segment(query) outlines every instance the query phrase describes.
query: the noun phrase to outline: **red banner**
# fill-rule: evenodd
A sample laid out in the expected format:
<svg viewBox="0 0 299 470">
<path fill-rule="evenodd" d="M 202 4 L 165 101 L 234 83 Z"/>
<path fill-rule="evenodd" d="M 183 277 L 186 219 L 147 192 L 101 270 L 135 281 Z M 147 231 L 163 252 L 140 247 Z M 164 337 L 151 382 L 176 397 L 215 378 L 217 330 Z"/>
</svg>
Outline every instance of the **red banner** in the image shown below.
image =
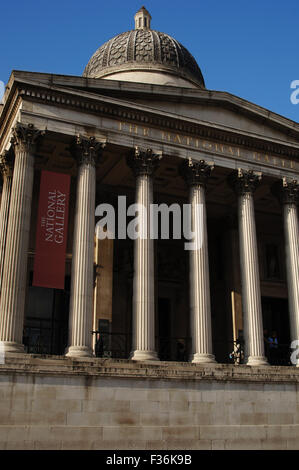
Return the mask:
<svg viewBox="0 0 299 470">
<path fill-rule="evenodd" d="M 64 289 L 65 265 L 65 260 L 67 237 L 68 214 L 70 181 L 70 176 L 65 174 L 42 171 L 41 176 L 37 226 L 36 241 L 36 250 L 34 264 L 33 286 L 37 286 L 60 289 Z"/>
</svg>

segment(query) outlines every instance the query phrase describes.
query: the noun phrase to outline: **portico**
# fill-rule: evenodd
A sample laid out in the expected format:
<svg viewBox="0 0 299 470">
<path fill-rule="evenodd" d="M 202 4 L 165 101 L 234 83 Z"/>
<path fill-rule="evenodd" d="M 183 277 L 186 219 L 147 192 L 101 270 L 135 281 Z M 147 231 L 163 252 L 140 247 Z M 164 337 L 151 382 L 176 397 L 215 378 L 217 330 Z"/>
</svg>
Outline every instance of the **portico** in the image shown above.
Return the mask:
<svg viewBox="0 0 299 470">
<path fill-rule="evenodd" d="M 188 253 L 182 250 L 180 255 L 187 270 L 187 278 L 183 273 L 180 281 L 170 280 L 174 273 L 165 278 L 165 255 L 173 244 L 173 240 L 135 240 L 134 255 L 130 254 L 132 242 L 114 240 L 118 269 L 114 268 L 114 283 L 112 299 L 112 316 L 108 331 L 132 336 L 132 360 L 159 360 L 159 331 L 168 320 L 172 325 L 169 337 L 191 337 L 190 360 L 198 362 L 215 361 L 215 351 L 223 349 L 220 360 L 229 350 L 232 333 L 230 294 L 234 290 L 242 300 L 243 308 L 237 307 L 238 322 L 244 330 L 246 353 L 250 365 L 266 364 L 263 340 L 262 297 L 274 295 L 285 298 L 288 285 L 290 320 L 290 339 L 297 339 L 298 307 L 297 257 L 294 253 L 298 244 L 297 208 L 298 178 L 297 148 L 292 141 L 267 143 L 264 137 L 254 138 L 243 131 L 243 140 L 228 130 L 210 129 L 206 124 L 187 121 L 183 116 L 175 117 L 160 109 L 155 112 L 144 104 L 123 103 L 119 98 L 99 98 L 94 90 L 100 86 L 97 80 L 89 80 L 89 90 L 74 91 L 84 79 L 74 78 L 71 89 L 68 80 L 56 77 L 56 90 L 49 88 L 47 75 L 38 74 L 38 83 L 34 82 L 36 74 L 17 72 L 11 78 L 11 95 L 1 116 L 8 118 L 18 95 L 23 100 L 19 123 L 2 127 L 1 155 L 8 151 L 15 156 L 11 190 L 3 186 L 1 210 L 7 216 L 2 218 L 2 233 L 6 232 L 1 295 L 1 338 L 8 352 L 23 351 L 23 328 L 26 323 L 29 289 L 28 283 L 34 255 L 34 222 L 37 208 L 39 172 L 43 169 L 66 172 L 72 176 L 72 188 L 66 271 L 71 280 L 67 354 L 92 355 L 91 329 L 97 329 L 99 316 L 94 316 L 93 289 L 94 208 L 98 203 L 114 201 L 117 195 L 126 195 L 129 200 L 149 204 L 153 201 L 183 204 L 193 200 L 206 206 L 203 220 L 204 242 L 200 250 Z M 267 231 L 261 219 L 269 209 L 268 216 L 276 228 L 272 235 L 277 238 L 284 220 L 286 255 L 281 262 L 287 281 L 266 280 L 260 247 Z M 228 242 L 235 258 L 231 271 L 218 285 L 215 279 L 221 256 L 215 256 L 216 231 L 224 254 L 224 274 L 231 262 L 227 254 Z M 76 140 L 90 145 L 84 154 L 88 160 L 86 170 L 78 164 L 71 147 Z M 285 197 L 284 213 L 270 190 L 274 182 L 281 184 L 282 195 L 292 194 L 291 200 Z M 129 157 L 137 148 L 149 155 L 141 173 Z M 30 157 L 30 177 L 18 168 L 23 161 L 18 148 L 24 148 Z M 188 169 L 198 168 L 198 175 L 190 187 L 190 176 L 181 176 L 180 166 L 185 161 Z M 186 110 L 192 94 L 200 106 L 202 92 L 185 90 Z M 119 266 L 126 252 L 128 256 L 127 264 L 135 267 L 124 281 L 125 265 Z M 170 99 L 168 87 L 163 92 L 154 86 L 153 99 L 160 94 L 164 100 Z M 138 86 L 126 84 L 128 99 L 141 91 Z M 159 302 L 168 313 L 169 319 L 160 319 L 157 311 Z M 208 180 L 203 181 L 200 170 L 215 167 Z M 102 91 L 111 92 L 111 84 L 101 80 Z M 147 165 L 159 155 L 154 173 Z M 226 323 L 225 333 L 220 336 L 216 325 Z M 231 228 L 229 221 L 238 214 L 240 222 Z M 101 149 L 101 157 L 91 156 L 94 148 Z M 221 318 L 219 304 L 225 303 L 225 316 Z M 184 307 L 175 298 L 175 290 L 179 291 Z M 118 290 L 131 283 L 131 292 Z M 117 96 L 119 86 L 115 81 L 114 89 Z M 143 85 L 145 97 L 150 90 Z M 238 234 L 240 245 L 235 239 L 233 233 Z M 182 334 L 176 332 L 180 323 Z M 220 346 L 219 336 L 226 345 Z M 227 103 L 235 99 L 227 96 Z M 280 122 L 281 129 L 288 124 Z M 6 204 L 9 196 L 9 212 Z"/>
<path fill-rule="evenodd" d="M 93 356 L 95 352 L 95 333 L 104 337 L 104 352 L 108 357 L 129 358 L 133 361 L 175 360 L 203 364 L 229 361 L 229 353 L 244 340 L 245 363 L 251 366 L 268 366 L 267 347 L 269 333 L 278 329 L 279 345 L 286 349 L 285 364 L 290 365 L 290 341 L 299 341 L 299 246 L 298 223 L 299 125 L 258 106 L 228 93 L 208 90 L 199 66 L 190 51 L 168 34 L 151 29 L 151 15 L 143 6 L 134 17 L 135 28 L 114 37 L 99 47 L 89 60 L 81 77 L 16 71 L 12 72 L 0 110 L 0 152 L 3 183 L 0 214 L 0 340 L 5 353 L 39 353 L 65 355 L 74 359 Z M 62 261 L 64 288 L 36 283 L 33 279 L 34 262 L 38 257 L 36 238 L 41 175 L 44 171 L 71 176 L 66 254 Z M 107 226 L 107 237 L 100 239 L 96 227 L 96 207 L 105 203 L 116 209 L 119 196 L 137 207 L 139 236 L 129 239 L 126 227 L 119 225 L 114 237 Z M 153 204 L 162 204 L 170 210 L 155 221 L 160 230 L 164 223 L 173 224 L 170 236 L 152 237 L 152 222 L 149 215 Z M 184 224 L 171 209 L 175 204 L 181 214 L 187 206 L 190 210 L 190 238 L 187 245 L 183 237 L 174 233 L 175 224 Z M 118 222 L 136 214 L 118 206 Z"/>
</svg>

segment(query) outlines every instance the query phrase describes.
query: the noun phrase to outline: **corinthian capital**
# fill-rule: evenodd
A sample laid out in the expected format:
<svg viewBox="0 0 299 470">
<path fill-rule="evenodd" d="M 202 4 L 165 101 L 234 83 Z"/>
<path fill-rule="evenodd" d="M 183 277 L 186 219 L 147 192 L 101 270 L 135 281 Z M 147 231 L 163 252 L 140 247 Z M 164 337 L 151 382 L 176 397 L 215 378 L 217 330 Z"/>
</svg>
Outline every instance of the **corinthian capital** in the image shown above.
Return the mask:
<svg viewBox="0 0 299 470">
<path fill-rule="evenodd" d="M 0 157 L 0 172 L 2 173 L 3 177 L 11 177 L 13 172 L 14 158 L 14 153 L 11 147 L 11 149 L 7 151 L 2 155 Z"/>
<path fill-rule="evenodd" d="M 210 175 L 212 170 L 214 169 L 214 165 L 206 163 L 204 160 L 196 161 L 189 158 L 188 160 L 184 160 L 181 165 L 179 170 L 181 175 L 189 186 L 200 185 L 205 186 Z"/>
<path fill-rule="evenodd" d="M 106 144 L 98 141 L 94 137 L 86 138 L 81 136 L 77 136 L 74 142 L 71 147 L 72 152 L 76 158 L 79 165 L 84 164 L 89 164 L 95 166 L 97 160 L 100 156 L 102 150 Z"/>
<path fill-rule="evenodd" d="M 33 124 L 24 125 L 20 123 L 17 123 L 16 127 L 13 129 L 11 142 L 14 147 L 16 151 L 33 151 L 37 142 L 37 140 L 40 136 L 45 134 L 45 131 L 41 131 L 35 128 Z"/>
<path fill-rule="evenodd" d="M 298 204 L 299 202 L 299 184 L 297 180 L 284 177 L 283 176 L 282 183 L 281 193 L 282 197 L 282 203 L 287 204 Z"/>
<path fill-rule="evenodd" d="M 162 157 L 162 154 L 154 154 L 151 149 L 140 149 L 139 147 L 135 147 L 130 153 L 127 158 L 127 164 L 132 170 L 135 176 L 152 175 L 156 170 Z"/>
<path fill-rule="evenodd" d="M 240 168 L 238 170 L 230 175 L 228 179 L 229 183 L 233 188 L 238 195 L 243 195 L 247 193 L 251 193 L 253 194 L 256 189 L 261 181 L 262 175 L 260 172 L 255 172 L 252 170 L 244 170 Z"/>
</svg>

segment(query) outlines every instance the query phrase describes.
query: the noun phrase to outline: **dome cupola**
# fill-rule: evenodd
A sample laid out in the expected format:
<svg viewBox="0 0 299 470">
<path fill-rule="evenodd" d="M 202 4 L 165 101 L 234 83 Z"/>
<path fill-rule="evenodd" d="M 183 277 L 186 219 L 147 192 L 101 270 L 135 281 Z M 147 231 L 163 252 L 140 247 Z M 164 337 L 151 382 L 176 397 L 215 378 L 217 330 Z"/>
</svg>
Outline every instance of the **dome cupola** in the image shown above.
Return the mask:
<svg viewBox="0 0 299 470">
<path fill-rule="evenodd" d="M 200 69 L 192 55 L 183 45 L 167 34 L 151 29 L 151 16 L 144 6 L 134 15 L 135 29 L 119 34 L 105 43 L 93 54 L 84 71 L 83 76 L 91 78 L 100 78 L 156 84 L 198 88 L 205 88 L 204 80 Z"/>
</svg>

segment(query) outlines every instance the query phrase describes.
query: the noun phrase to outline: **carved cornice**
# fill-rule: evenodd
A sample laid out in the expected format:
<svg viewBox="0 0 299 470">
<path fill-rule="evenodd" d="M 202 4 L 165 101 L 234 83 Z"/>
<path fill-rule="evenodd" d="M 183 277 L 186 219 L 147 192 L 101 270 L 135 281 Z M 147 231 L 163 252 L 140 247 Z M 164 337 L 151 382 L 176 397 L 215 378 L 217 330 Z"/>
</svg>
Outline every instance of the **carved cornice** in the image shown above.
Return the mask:
<svg viewBox="0 0 299 470">
<path fill-rule="evenodd" d="M 249 193 L 253 194 L 260 182 L 262 178 L 262 174 L 259 172 L 255 172 L 252 170 L 244 170 L 240 168 L 234 172 L 228 177 L 228 181 L 230 185 L 233 189 L 238 195 L 243 195 Z"/>
<path fill-rule="evenodd" d="M 180 166 L 179 170 L 181 175 L 184 179 L 188 186 L 192 186 L 199 185 L 206 186 L 207 181 L 210 176 L 212 170 L 214 169 L 214 165 L 206 163 L 204 160 L 196 161 L 189 158 L 188 160 L 184 160 Z"/>
<path fill-rule="evenodd" d="M 12 177 L 13 172 L 14 160 L 14 156 L 15 158 L 14 152 L 10 149 L 0 156 L 0 171 L 2 174 L 3 178 L 6 177 Z"/>
<path fill-rule="evenodd" d="M 84 164 L 88 164 L 94 166 L 100 157 L 102 151 L 106 144 L 101 142 L 96 141 L 95 137 L 85 138 L 81 136 L 77 136 L 74 141 L 71 147 L 71 151 L 77 161 L 78 165 Z"/>
<path fill-rule="evenodd" d="M 162 157 L 162 154 L 154 154 L 151 149 L 140 149 L 139 147 L 135 147 L 129 154 L 127 158 L 127 164 L 132 170 L 135 176 L 153 175 L 157 168 Z"/>
<path fill-rule="evenodd" d="M 231 130 L 225 130 L 208 127 L 207 125 L 199 124 L 168 116 L 160 116 L 156 113 L 145 110 L 132 109 L 124 104 L 120 106 L 115 103 L 104 103 L 92 98 L 79 96 L 67 89 L 65 93 L 58 91 L 29 86 L 19 89 L 20 96 L 32 101 L 43 102 L 74 109 L 89 113 L 135 123 L 146 126 L 152 126 L 173 131 L 183 132 L 191 136 L 196 136 L 222 143 L 244 146 L 248 148 L 263 152 L 291 158 L 299 158 L 299 149 L 293 148 L 285 144 L 281 144 L 264 140 L 260 137 L 241 135 Z"/>
<path fill-rule="evenodd" d="M 24 124 L 17 123 L 16 127 L 12 129 L 12 133 L 11 144 L 14 146 L 15 152 L 25 151 L 30 152 L 34 152 L 36 144 L 39 137 L 45 134 L 45 131 L 42 131 L 35 128 L 33 124 L 23 125 Z"/>
</svg>

